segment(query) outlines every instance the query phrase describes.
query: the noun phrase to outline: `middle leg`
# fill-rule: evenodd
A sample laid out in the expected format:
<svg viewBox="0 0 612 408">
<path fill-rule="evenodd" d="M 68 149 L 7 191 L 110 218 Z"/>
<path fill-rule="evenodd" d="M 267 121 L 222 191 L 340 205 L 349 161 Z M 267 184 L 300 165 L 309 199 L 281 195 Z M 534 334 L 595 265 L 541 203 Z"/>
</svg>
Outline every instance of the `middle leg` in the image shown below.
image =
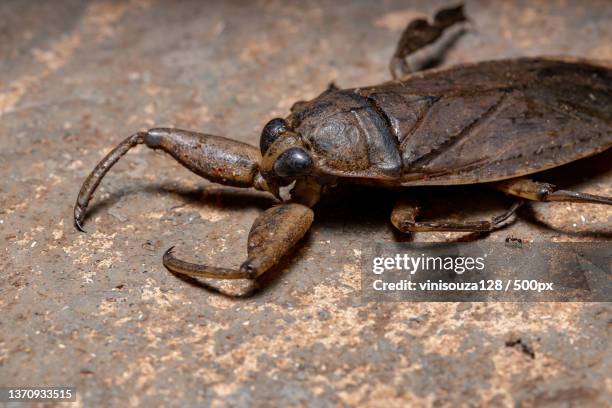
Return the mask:
<svg viewBox="0 0 612 408">
<path fill-rule="evenodd" d="M 488 220 L 468 221 L 417 221 L 416 219 L 420 212 L 420 205 L 413 197 L 402 197 L 398 201 L 391 214 L 391 222 L 400 231 L 406 233 L 412 232 L 435 231 L 477 232 L 487 232 L 501 227 L 516 211 L 523 203 L 523 201 L 517 201 L 507 210 L 503 213 Z"/>
<path fill-rule="evenodd" d="M 414 71 L 410 66 L 406 59 L 417 51 L 433 43 L 441 37 L 445 30 L 458 23 L 467 21 L 463 13 L 463 6 L 461 5 L 456 7 L 444 9 L 437 12 L 432 23 L 430 23 L 425 19 L 418 19 L 411 21 L 402 34 L 389 66 L 393 79 L 397 79 Z"/>
</svg>

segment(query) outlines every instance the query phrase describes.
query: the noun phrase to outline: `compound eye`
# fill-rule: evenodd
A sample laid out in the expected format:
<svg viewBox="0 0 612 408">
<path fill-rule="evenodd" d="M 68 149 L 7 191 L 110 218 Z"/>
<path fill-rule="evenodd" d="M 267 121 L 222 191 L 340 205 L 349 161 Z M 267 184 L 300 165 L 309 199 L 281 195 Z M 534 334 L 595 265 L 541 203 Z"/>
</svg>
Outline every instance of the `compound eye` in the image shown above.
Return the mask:
<svg viewBox="0 0 612 408">
<path fill-rule="evenodd" d="M 262 132 L 260 140 L 260 150 L 262 155 L 266 155 L 265 154 L 272 143 L 277 140 L 280 135 L 286 131 L 288 127 L 285 119 L 279 118 L 275 118 L 268 122 L 265 126 Z"/>
<path fill-rule="evenodd" d="M 309 154 L 303 148 L 293 147 L 283 152 L 277 159 L 274 164 L 274 172 L 281 177 L 295 177 L 305 175 L 309 173 L 313 166 L 313 161 Z"/>
</svg>

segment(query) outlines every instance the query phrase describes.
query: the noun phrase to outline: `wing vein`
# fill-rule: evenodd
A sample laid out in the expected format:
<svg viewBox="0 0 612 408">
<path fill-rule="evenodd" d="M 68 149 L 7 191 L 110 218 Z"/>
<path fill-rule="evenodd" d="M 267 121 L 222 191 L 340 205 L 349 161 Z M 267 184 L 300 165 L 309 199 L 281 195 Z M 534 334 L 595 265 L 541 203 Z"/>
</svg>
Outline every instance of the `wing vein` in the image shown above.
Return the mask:
<svg viewBox="0 0 612 408">
<path fill-rule="evenodd" d="M 503 103 L 506 101 L 508 94 L 504 92 L 497 101 L 457 133 L 427 153 L 410 163 L 410 167 L 413 168 L 426 165 L 441 154 L 449 150 L 477 130 L 480 125 L 495 117 L 503 109 Z"/>
</svg>

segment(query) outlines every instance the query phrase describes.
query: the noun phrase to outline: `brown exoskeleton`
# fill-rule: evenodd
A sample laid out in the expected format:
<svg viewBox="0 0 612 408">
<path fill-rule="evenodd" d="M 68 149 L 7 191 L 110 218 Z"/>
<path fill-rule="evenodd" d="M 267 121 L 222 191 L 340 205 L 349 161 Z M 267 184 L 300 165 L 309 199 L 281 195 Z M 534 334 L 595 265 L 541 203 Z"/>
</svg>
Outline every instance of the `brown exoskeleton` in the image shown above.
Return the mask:
<svg viewBox="0 0 612 408">
<path fill-rule="evenodd" d="M 279 188 L 295 183 L 291 191 L 291 198 L 263 212 L 255 221 L 248 238 L 248 258 L 237 270 L 189 263 L 175 258 L 170 248 L 163 256 L 164 265 L 172 271 L 186 275 L 219 278 L 255 278 L 277 263 L 307 232 L 314 219 L 313 207 L 325 187 L 342 181 L 391 187 L 487 183 L 503 192 L 521 198 L 504 213 L 490 220 L 457 222 L 417 222 L 418 207 L 409 196 L 401 199 L 392 212 L 391 221 L 401 231 L 488 231 L 500 227 L 515 211 L 524 199 L 539 201 L 566 201 L 588 203 L 612 204 L 612 198 L 555 189 L 553 185 L 532 181 L 524 176 L 605 151 L 612 145 L 612 67 L 586 61 L 563 59 L 527 58 L 466 64 L 446 69 L 410 73 L 407 57 L 437 40 L 447 28 L 465 21 L 461 6 L 439 11 L 431 23 L 421 19 L 410 23 L 403 34 L 391 62 L 391 70 L 395 80 L 375 86 L 343 90 L 331 88 L 311 101 L 295 103 L 287 119 L 273 119 L 263 129 L 259 148 L 217 136 L 176 129 L 158 128 L 136 133 L 123 141 L 102 160 L 85 181 L 79 193 L 74 211 L 75 224 L 80 230 L 88 203 L 104 175 L 129 149 L 140 144 L 167 152 L 191 171 L 214 182 L 270 192 L 280 199 Z"/>
</svg>

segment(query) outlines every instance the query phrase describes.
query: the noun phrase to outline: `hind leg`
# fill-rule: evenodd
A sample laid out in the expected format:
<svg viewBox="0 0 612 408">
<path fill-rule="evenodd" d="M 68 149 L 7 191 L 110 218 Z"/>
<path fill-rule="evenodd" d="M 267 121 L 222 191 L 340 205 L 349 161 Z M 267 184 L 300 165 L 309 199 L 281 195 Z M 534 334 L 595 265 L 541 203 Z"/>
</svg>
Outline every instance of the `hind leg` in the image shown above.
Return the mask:
<svg viewBox="0 0 612 408">
<path fill-rule="evenodd" d="M 446 231 L 469 232 L 486 232 L 494 230 L 504 225 L 522 204 L 522 200 L 516 202 L 505 212 L 488 220 L 468 221 L 437 221 L 433 222 L 423 221 L 417 221 L 416 219 L 420 211 L 419 202 L 408 196 L 400 198 L 392 211 L 391 220 L 392 224 L 399 230 L 404 233 L 430 231 Z"/>
<path fill-rule="evenodd" d="M 446 29 L 458 23 L 465 22 L 466 19 L 463 13 L 463 6 L 462 5 L 452 8 L 443 9 L 437 12 L 431 24 L 425 19 L 417 19 L 410 22 L 402 34 L 389 66 L 392 77 L 396 79 L 415 71 L 406 60 L 406 59 L 417 51 L 433 43 L 440 38 Z"/>
<path fill-rule="evenodd" d="M 555 186 L 551 184 L 540 182 L 536 182 L 526 178 L 518 178 L 495 183 L 494 182 L 493 187 L 508 194 L 534 201 L 547 202 L 551 202 L 555 201 L 562 202 L 589 203 L 597 204 L 612 205 L 612 197 L 608 197 L 564 190 L 557 190 Z"/>
</svg>

